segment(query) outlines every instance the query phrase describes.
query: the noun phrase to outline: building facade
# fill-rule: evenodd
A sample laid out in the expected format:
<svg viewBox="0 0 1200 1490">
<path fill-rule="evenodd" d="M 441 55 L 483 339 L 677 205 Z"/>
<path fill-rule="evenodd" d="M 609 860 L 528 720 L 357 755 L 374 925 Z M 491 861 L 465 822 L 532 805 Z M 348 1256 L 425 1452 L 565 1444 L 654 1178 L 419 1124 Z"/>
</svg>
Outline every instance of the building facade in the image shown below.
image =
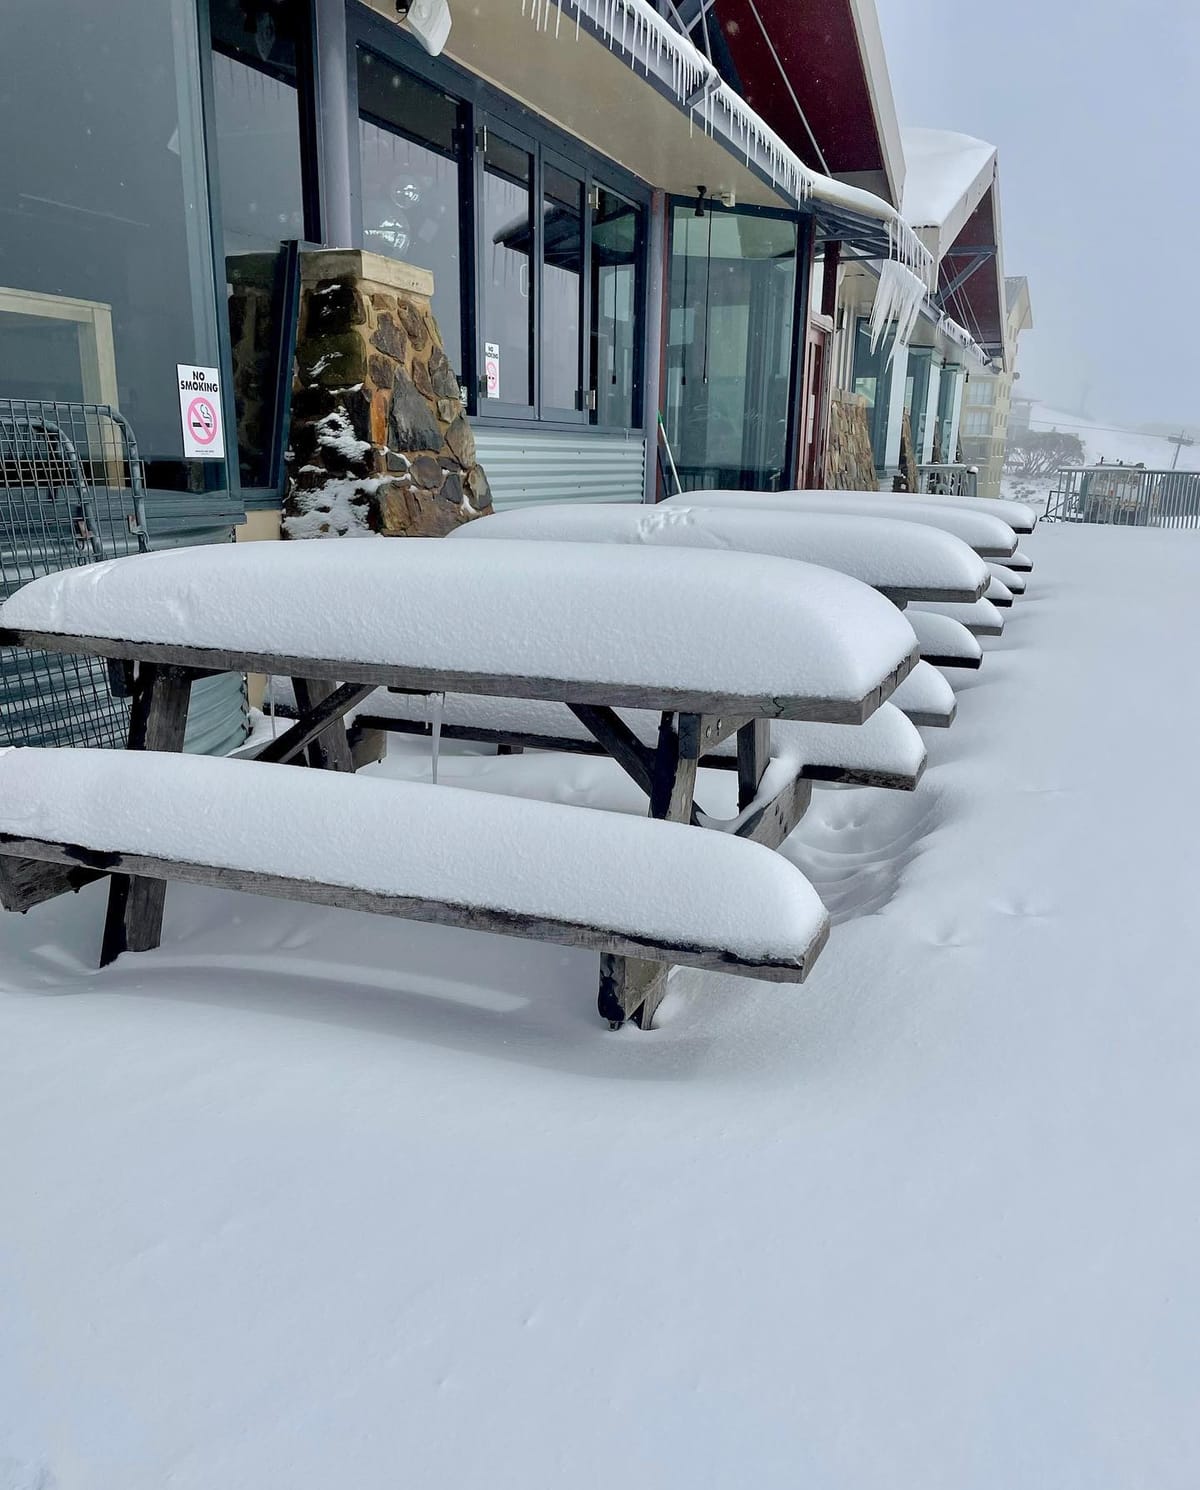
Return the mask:
<svg viewBox="0 0 1200 1490">
<path fill-rule="evenodd" d="M 979 495 L 991 497 L 1000 496 L 1006 446 L 1013 424 L 1013 387 L 1018 375 L 1016 368 L 1019 338 L 1033 323 L 1028 281 L 1023 277 L 1008 277 L 1005 282 L 1005 356 L 989 369 L 981 369 L 967 384 L 962 425 L 963 459 L 979 468 Z M 1028 405 L 1020 416 L 1028 428 Z"/>
<path fill-rule="evenodd" d="M 875 408 L 906 410 L 922 454 L 943 453 L 956 436 L 959 384 L 943 319 L 926 309 L 915 336 L 894 334 L 932 290 L 936 256 L 900 214 L 906 167 L 871 0 L 820 0 L 798 17 L 785 1 L 497 0 L 488 7 L 353 0 L 126 0 L 117 8 L 60 0 L 53 48 L 39 0 L 9 0 L 0 13 L 0 127 L 17 148 L 0 158 L 0 397 L 111 403 L 134 426 L 145 462 L 149 524 L 155 544 L 274 535 L 290 493 L 320 512 L 322 469 L 300 452 L 295 420 L 317 414 L 377 462 L 338 476 L 339 501 L 392 472 L 396 374 L 352 321 L 387 315 L 361 287 L 316 314 L 305 297 L 333 284 L 350 250 L 365 281 L 430 286 L 439 362 L 391 359 L 427 383 L 439 439 L 469 422 L 445 458 L 497 505 L 552 499 L 648 501 L 678 486 L 779 490 L 823 484 L 839 429 L 837 390 L 868 390 L 876 357 Z M 177 367 L 218 370 L 226 456 L 208 459 L 183 439 Z M 202 748 L 227 749 L 244 725 L 243 681 L 229 677 L 204 684 Z M 880 285 L 887 290 L 879 343 L 862 350 Z M 899 425 L 892 419 L 881 442 L 881 471 L 896 457 Z"/>
</svg>

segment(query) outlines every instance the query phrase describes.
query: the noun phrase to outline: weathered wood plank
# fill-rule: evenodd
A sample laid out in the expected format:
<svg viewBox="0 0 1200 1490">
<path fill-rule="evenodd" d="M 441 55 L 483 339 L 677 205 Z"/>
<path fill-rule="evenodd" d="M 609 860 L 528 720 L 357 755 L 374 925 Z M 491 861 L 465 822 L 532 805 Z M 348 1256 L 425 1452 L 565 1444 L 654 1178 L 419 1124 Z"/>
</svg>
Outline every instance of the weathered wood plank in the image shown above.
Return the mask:
<svg viewBox="0 0 1200 1490">
<path fill-rule="evenodd" d="M 797 775 L 783 790 L 748 817 L 737 830 L 738 836 L 776 850 L 802 819 L 811 802 L 813 788 L 812 781 Z"/>
<path fill-rule="evenodd" d="M 807 974 L 816 955 L 803 957 L 800 964 L 743 961 L 722 951 L 685 942 L 631 937 L 597 925 L 521 915 L 507 910 L 411 897 L 391 896 L 357 888 L 140 855 L 89 850 L 80 846 L 0 835 L 0 853 L 119 876 L 177 881 L 339 908 L 358 910 L 447 926 L 559 943 L 617 956 L 665 962 L 718 971 L 731 971 L 771 982 L 801 982 Z"/>
<path fill-rule="evenodd" d="M 140 664 L 134 683 L 128 742 L 129 750 L 180 752 L 183 746 L 193 675 L 189 670 L 177 667 Z M 159 945 L 165 904 L 166 883 L 160 878 L 114 874 L 111 883 L 99 965 L 106 966 L 126 951 L 150 950 Z"/>
<path fill-rule="evenodd" d="M 640 708 L 706 715 L 739 715 L 850 724 L 862 723 L 890 695 L 919 659 L 916 650 L 862 699 L 844 700 L 813 696 L 714 695 L 676 688 L 513 674 L 483 674 L 248 651 L 238 651 L 45 632 L 11 631 L 4 634 L 12 644 L 71 654 L 140 659 L 150 663 L 219 672 L 235 671 L 324 680 L 331 683 L 358 682 L 416 692 L 453 692 L 529 698 L 616 708 Z"/>
<path fill-rule="evenodd" d="M 290 728 L 283 734 L 270 742 L 251 758 L 259 762 L 274 763 L 287 763 L 312 743 L 332 723 L 343 719 L 346 713 L 374 691 L 369 685 L 349 684 L 328 692 Z M 320 684 L 323 690 L 328 685 Z"/>
<path fill-rule="evenodd" d="M 770 757 L 770 722 L 760 719 L 743 726 L 738 730 L 736 765 L 738 777 L 738 811 L 744 811 L 755 799 Z"/>
<path fill-rule="evenodd" d="M 342 716 L 353 703 L 355 688 L 361 688 L 358 699 L 365 697 L 372 690 L 361 685 L 345 684 L 339 689 L 327 680 L 293 676 L 291 680 L 302 725 L 310 718 L 318 722 L 307 743 L 308 762 L 313 768 L 353 772 L 354 766 Z M 319 719 L 323 713 L 327 715 L 327 722 L 320 726 Z M 344 706 L 338 707 L 346 699 Z"/>
<path fill-rule="evenodd" d="M 12 856 L 2 856 L 0 860 L 0 906 L 11 912 L 23 912 L 65 893 L 77 891 L 84 885 L 101 877 L 101 872 L 31 859 L 22 859 Z"/>
</svg>

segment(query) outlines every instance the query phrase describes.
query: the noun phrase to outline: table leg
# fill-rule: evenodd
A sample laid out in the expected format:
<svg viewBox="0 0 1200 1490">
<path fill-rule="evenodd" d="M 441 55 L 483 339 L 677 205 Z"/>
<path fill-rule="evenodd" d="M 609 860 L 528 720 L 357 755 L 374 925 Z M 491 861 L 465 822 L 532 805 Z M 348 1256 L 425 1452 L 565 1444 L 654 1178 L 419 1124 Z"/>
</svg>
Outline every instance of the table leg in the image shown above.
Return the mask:
<svg viewBox="0 0 1200 1490">
<path fill-rule="evenodd" d="M 684 823 L 691 822 L 698 763 L 702 748 L 702 721 L 699 715 L 662 714 L 657 747 L 654 753 L 650 785 L 650 816 L 668 821 Z M 598 1010 L 614 1029 L 631 1017 L 643 1029 L 650 1029 L 656 1011 L 666 992 L 669 967 L 666 963 L 602 954 Z"/>
<path fill-rule="evenodd" d="M 139 667 L 133 695 L 128 742 L 129 750 L 182 751 L 193 673 L 185 668 L 144 664 Z M 159 946 L 166 892 L 166 881 L 117 874 L 112 875 L 99 965 L 107 966 L 125 951 L 146 951 Z"/>
<path fill-rule="evenodd" d="M 309 765 L 316 768 L 353 772 L 354 764 L 344 721 L 340 716 L 331 722 L 307 748 Z M 315 708 L 336 691 L 338 685 L 324 680 L 292 678 L 298 713 L 302 716 Z"/>
</svg>

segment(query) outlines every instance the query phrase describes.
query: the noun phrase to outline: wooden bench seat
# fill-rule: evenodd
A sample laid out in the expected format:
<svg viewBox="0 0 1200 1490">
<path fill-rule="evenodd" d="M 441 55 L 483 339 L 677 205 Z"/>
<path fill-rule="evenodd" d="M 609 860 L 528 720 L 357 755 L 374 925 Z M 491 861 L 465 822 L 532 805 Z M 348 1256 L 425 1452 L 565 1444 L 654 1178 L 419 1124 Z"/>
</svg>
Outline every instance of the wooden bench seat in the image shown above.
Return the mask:
<svg viewBox="0 0 1200 1490">
<path fill-rule="evenodd" d="M 617 956 L 734 971 L 770 981 L 802 981 L 827 936 L 828 920 L 818 897 L 803 875 L 783 857 L 744 839 L 680 824 L 427 785 L 173 753 L 30 749 L 0 751 L 0 853 L 98 871 L 182 881 L 455 926 L 549 940 Z"/>
<path fill-rule="evenodd" d="M 955 604 L 945 604 L 937 602 L 922 603 L 918 611 L 946 616 L 957 621 L 977 637 L 994 637 L 1002 635 L 1004 630 L 1004 619 L 999 610 L 991 601 L 984 599 L 969 605 Z M 906 610 L 905 615 L 911 620 L 911 612 Z"/>
<path fill-rule="evenodd" d="M 807 780 L 914 790 L 923 772 L 927 755 L 920 735 L 900 711 L 887 702 L 862 725 L 848 726 L 773 720 L 769 727 L 769 759 L 794 761 L 796 775 Z M 444 739 L 584 754 L 603 753 L 595 739 L 565 704 L 447 693 L 440 705 L 440 732 Z M 352 715 L 358 731 L 379 730 L 422 735 L 432 732 L 428 696 L 377 690 Z M 617 713 L 644 745 L 653 745 L 659 729 L 659 715 L 643 710 L 622 710 Z M 738 741 L 730 735 L 702 757 L 704 766 L 729 770 L 737 768 Z M 285 718 L 295 712 L 287 680 L 274 680 L 274 698 Z"/>
<path fill-rule="evenodd" d="M 928 611 L 913 609 L 906 611 L 906 617 L 918 638 L 922 659 L 936 667 L 944 667 L 977 669 L 982 665 L 983 652 L 980 643 L 971 631 L 955 619 Z"/>
<path fill-rule="evenodd" d="M 991 577 L 1005 586 L 1012 595 L 1017 596 L 1024 594 L 1027 587 L 1027 581 L 1024 573 L 1007 566 L 995 563 L 988 566 Z M 985 598 L 991 598 L 990 588 Z"/>
<path fill-rule="evenodd" d="M 1012 608 L 1014 601 L 1014 595 L 1012 590 L 1000 579 L 996 575 L 991 575 L 983 598 L 999 609 Z"/>
<path fill-rule="evenodd" d="M 957 704 L 952 687 L 937 669 L 927 662 L 920 662 L 893 694 L 892 701 L 913 724 L 944 729 L 952 724 L 956 715 Z"/>
</svg>

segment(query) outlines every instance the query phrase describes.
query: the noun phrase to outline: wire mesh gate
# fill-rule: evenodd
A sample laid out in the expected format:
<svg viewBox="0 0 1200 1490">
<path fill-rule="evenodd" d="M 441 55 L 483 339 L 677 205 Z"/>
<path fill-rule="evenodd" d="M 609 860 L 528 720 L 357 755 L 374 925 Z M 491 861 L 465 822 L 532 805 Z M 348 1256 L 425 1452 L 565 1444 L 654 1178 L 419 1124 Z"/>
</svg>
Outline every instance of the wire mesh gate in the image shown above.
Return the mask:
<svg viewBox="0 0 1200 1490">
<path fill-rule="evenodd" d="M 106 405 L 0 398 L 0 600 L 33 579 L 52 572 L 147 550 L 143 473 L 132 429 L 117 411 Z M 51 745 L 124 746 L 127 734 L 128 702 L 121 695 L 121 675 L 94 659 L 10 648 L 0 649 L 0 745 Z"/>
</svg>

